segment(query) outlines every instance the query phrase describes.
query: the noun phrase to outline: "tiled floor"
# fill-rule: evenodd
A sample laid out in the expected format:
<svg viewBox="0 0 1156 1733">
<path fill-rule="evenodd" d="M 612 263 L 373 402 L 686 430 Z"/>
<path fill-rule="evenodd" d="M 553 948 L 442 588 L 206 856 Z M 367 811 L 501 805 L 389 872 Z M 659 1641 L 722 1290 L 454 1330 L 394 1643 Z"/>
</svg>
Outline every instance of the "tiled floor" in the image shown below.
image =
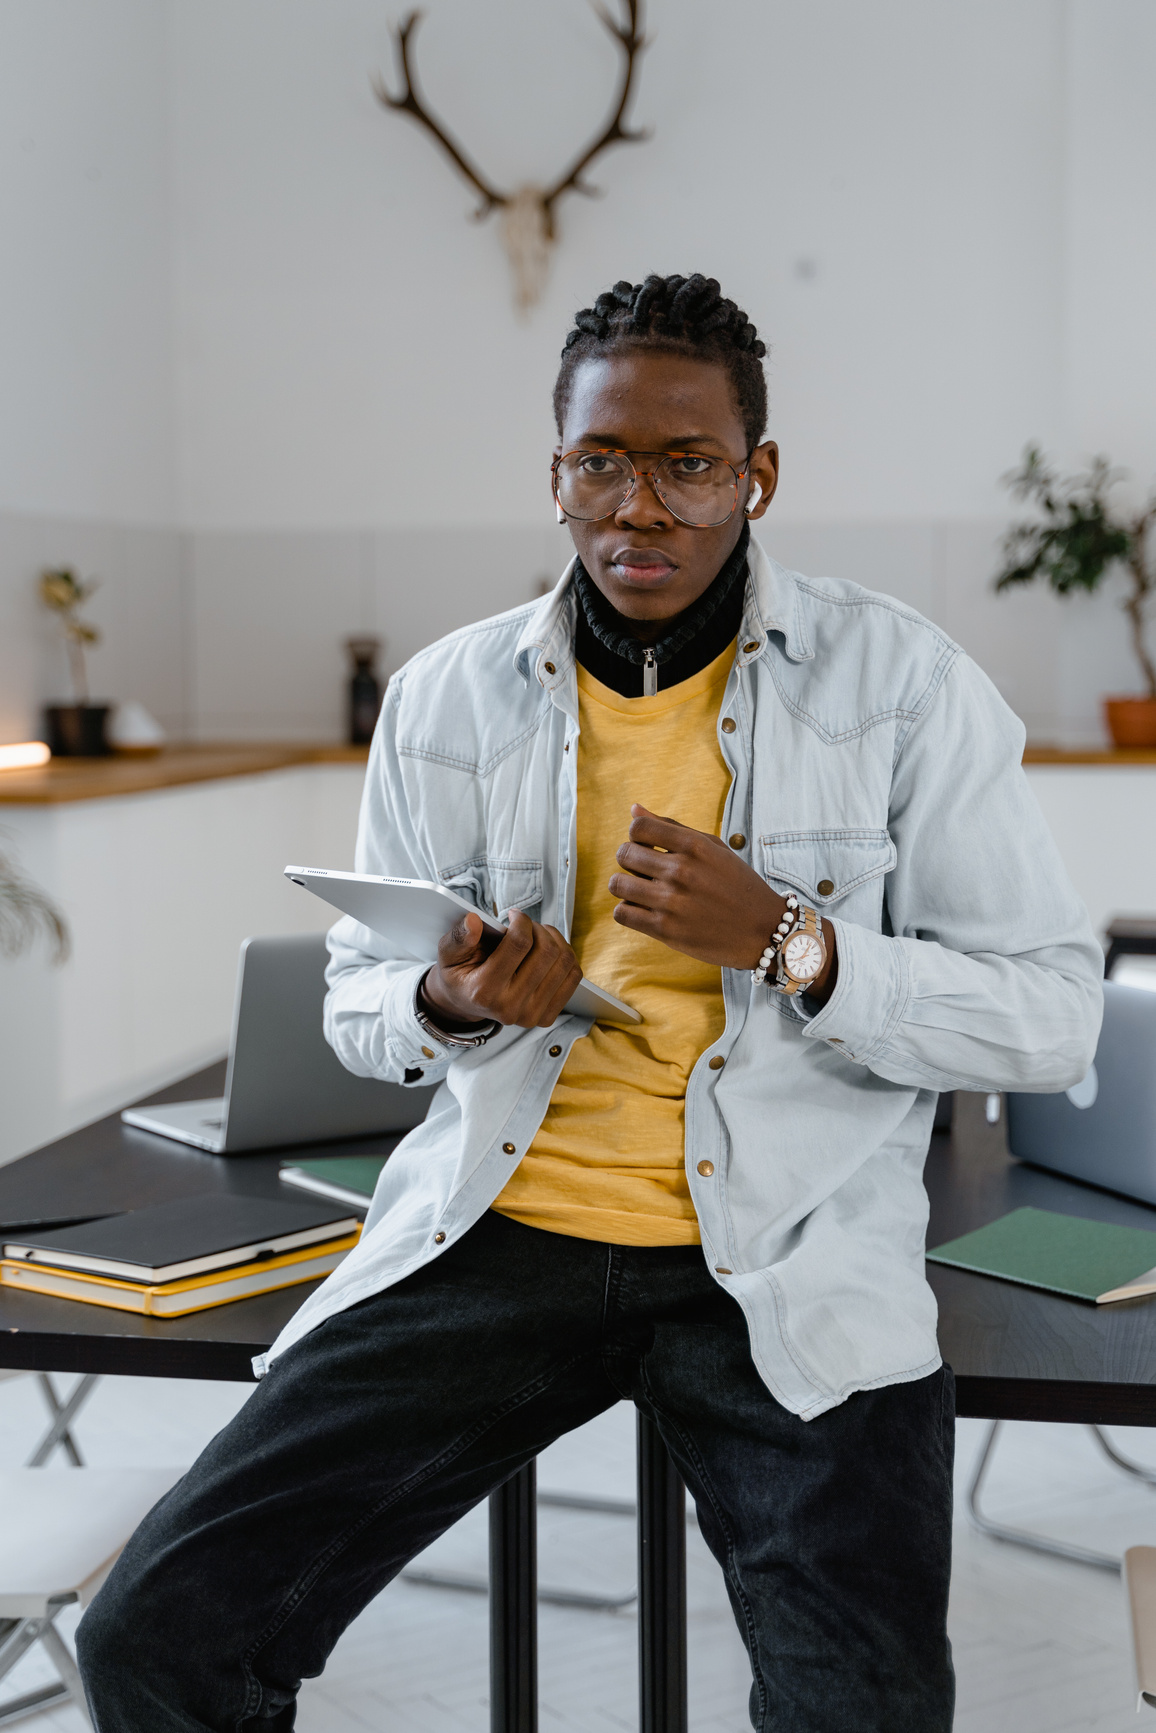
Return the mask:
<svg viewBox="0 0 1156 1733">
<path fill-rule="evenodd" d="M 1137 1726 L 1123 1590 L 1116 1576 L 1022 1552 L 974 1534 L 960 1518 L 957 1529 L 951 1624 L 959 1679 L 958 1733 L 1126 1733 Z M 487 1608 L 484 1598 L 397 1582 L 377 1600 L 341 1639 L 324 1677 L 303 1688 L 297 1725 L 308 1733 L 486 1733 Z M 989 1513 L 1109 1551 L 1156 1539 L 1156 1494 L 1112 1470 L 1083 1429 L 1024 1425 L 1007 1426 L 986 1492 Z M 635 1727 L 635 1620 L 632 1613 L 606 1614 L 544 1606 L 540 1615 L 542 1733 L 618 1733 Z M 99 1387 L 76 1430 L 93 1465 L 186 1462 L 247 1394 L 235 1387 L 108 1379 Z M 717 1570 L 692 1526 L 689 1532 L 691 1723 L 694 1733 L 741 1733 L 746 1727 L 747 1666 Z M 622 1591 L 634 1582 L 634 1533 L 629 1520 L 544 1508 L 540 1518 L 542 1582 Z M 542 1487 L 631 1496 L 633 1474 L 633 1420 L 621 1407 L 551 1449 L 539 1468 Z M 36 1385 L 26 1378 L 0 1385 L 0 1466 L 15 1466 L 27 1453 L 41 1423 Z M 486 1516 L 479 1510 L 426 1555 L 451 1569 L 484 1569 Z M 26 1733 L 83 1733 L 79 1713 L 68 1709 L 24 1720 Z M 1113 1435 L 1123 1451 L 1156 1464 L 1156 1435 L 1119 1429 Z M 959 1425 L 960 1480 L 973 1462 L 984 1427 L 971 1420 Z M 28 1690 L 48 1674 L 31 1656 L 4 1686 Z"/>
</svg>

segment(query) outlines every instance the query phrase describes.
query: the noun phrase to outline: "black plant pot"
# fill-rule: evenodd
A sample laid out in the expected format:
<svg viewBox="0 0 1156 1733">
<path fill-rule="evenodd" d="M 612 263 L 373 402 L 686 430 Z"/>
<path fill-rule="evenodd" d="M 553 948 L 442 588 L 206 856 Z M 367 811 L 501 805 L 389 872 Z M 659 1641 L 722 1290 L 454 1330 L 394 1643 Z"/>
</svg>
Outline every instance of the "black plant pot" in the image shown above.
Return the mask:
<svg viewBox="0 0 1156 1733">
<path fill-rule="evenodd" d="M 111 755 L 112 749 L 106 737 L 106 725 L 112 706 L 108 704 L 96 705 L 48 705 L 44 712 L 48 744 L 53 756 L 101 757 Z"/>
</svg>

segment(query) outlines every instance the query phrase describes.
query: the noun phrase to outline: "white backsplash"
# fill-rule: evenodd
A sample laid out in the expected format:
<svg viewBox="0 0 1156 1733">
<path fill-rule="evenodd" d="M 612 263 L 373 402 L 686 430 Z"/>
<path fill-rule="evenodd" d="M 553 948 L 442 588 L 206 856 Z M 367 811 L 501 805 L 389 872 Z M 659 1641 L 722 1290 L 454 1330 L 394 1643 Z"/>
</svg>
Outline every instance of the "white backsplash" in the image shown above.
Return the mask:
<svg viewBox="0 0 1156 1733">
<path fill-rule="evenodd" d="M 559 572 L 568 554 L 568 539 L 553 525 L 305 531 L 181 531 L 0 514 L 0 740 L 37 736 L 41 704 L 68 696 L 65 656 L 53 622 L 36 602 L 35 577 L 43 565 L 72 564 L 103 582 L 88 611 L 104 638 L 89 660 L 93 698 L 138 699 L 177 739 L 341 739 L 347 666 L 341 641 L 354 633 L 377 632 L 385 639 L 383 670 L 392 671 L 420 648 L 457 626 L 526 601 Z M 775 558 L 809 574 L 851 578 L 908 602 L 939 624 L 979 662 L 1026 724 L 1030 739 L 1071 745 L 1102 744 L 1101 693 L 1136 690 L 1115 577 L 1102 595 L 1062 601 L 1040 590 L 996 597 L 991 588 L 1002 521 L 780 523 L 765 519 L 760 538 Z"/>
</svg>

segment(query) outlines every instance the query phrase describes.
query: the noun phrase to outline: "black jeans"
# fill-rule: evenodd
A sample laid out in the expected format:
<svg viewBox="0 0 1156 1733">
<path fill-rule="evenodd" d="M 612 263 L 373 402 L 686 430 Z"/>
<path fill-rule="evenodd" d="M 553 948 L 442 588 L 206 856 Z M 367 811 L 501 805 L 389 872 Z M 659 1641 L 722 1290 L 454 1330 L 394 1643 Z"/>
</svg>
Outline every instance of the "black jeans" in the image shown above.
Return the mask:
<svg viewBox="0 0 1156 1733">
<path fill-rule="evenodd" d="M 652 1416 L 696 1501 L 702 1532 L 721 1566 L 752 1669 L 752 1725 L 765 1733 L 946 1733 L 952 1724 L 953 1676 L 945 1627 L 950 1560 L 953 1387 L 950 1371 L 857 1395 L 806 1424 L 773 1400 L 753 1367 L 743 1313 L 710 1277 L 699 1248 L 620 1248 L 530 1229 L 491 1212 L 453 1249 L 400 1284 L 327 1321 L 284 1355 L 190 1471 L 142 1523 L 78 1629 L 79 1656 L 98 1733 L 267 1733 L 292 1728 L 300 1678 L 318 1674 L 343 1629 L 410 1559 L 546 1445 L 626 1397 Z"/>
</svg>

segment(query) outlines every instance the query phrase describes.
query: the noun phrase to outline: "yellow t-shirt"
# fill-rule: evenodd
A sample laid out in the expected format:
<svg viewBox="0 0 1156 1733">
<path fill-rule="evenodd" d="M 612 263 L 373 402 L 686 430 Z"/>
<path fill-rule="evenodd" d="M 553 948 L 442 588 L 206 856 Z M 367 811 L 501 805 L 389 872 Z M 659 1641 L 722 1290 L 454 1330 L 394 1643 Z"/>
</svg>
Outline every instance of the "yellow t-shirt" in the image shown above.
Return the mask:
<svg viewBox="0 0 1156 1733">
<path fill-rule="evenodd" d="M 716 739 L 718 715 L 734 655 L 734 644 L 699 674 L 651 698 L 625 699 L 578 668 L 580 730 L 577 770 L 577 871 L 571 941 L 585 975 L 636 1008 L 644 1022 L 625 1028 L 597 1025 L 571 1049 L 534 1142 L 493 1207 L 518 1221 L 562 1234 L 619 1244 L 662 1245 L 699 1243 L 699 1232 L 684 1169 L 684 1110 L 687 1079 L 699 1055 L 718 1038 L 725 1024 L 720 968 L 697 961 L 613 920 L 616 901 L 608 889 L 618 847 L 627 840 L 633 802 L 699 830 L 719 834 L 731 778 Z"/>
</svg>

